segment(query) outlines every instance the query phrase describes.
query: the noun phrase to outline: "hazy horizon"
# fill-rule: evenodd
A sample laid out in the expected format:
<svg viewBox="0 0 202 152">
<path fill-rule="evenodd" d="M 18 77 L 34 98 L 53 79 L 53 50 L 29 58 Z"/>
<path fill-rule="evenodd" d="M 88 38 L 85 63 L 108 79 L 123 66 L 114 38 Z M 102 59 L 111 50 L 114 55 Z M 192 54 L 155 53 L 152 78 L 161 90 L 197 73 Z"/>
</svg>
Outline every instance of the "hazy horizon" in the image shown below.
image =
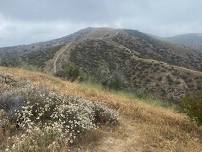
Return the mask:
<svg viewBox="0 0 202 152">
<path fill-rule="evenodd" d="M 95 0 L 87 0 L 83 1 L 75 0 L 62 0 L 58 1 L 50 0 L 45 0 L 41 1 L 37 0 L 23 0 L 19 1 L 15 0 L 0 0 L 0 47 L 28 44 L 59 38 L 70 34 L 87 27 L 107 27 L 131 29 L 150 34 L 163 37 L 168 37 L 181 34 L 194 33 L 202 33 L 202 26 L 201 7 L 202 1 L 198 0 L 177 0 L 179 1 L 172 0 L 168 1 L 158 0 L 154 1 L 150 0 L 127 0 L 123 1 L 119 0 L 105 0 L 101 1 Z"/>
</svg>

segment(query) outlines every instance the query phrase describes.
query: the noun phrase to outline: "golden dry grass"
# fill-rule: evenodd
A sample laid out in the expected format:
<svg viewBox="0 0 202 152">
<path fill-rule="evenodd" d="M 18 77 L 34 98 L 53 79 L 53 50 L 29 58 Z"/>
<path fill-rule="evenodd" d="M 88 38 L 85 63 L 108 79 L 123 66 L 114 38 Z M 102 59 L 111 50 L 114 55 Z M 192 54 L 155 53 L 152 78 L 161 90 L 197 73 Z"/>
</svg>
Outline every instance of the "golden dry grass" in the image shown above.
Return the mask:
<svg viewBox="0 0 202 152">
<path fill-rule="evenodd" d="M 50 75 L 37 72 L 33 72 L 21 69 L 13 68 L 8 68 L 0 67 L 0 73 L 6 73 L 22 79 L 26 79 L 31 81 L 34 83 L 38 83 L 46 85 L 51 88 L 53 88 L 65 94 L 76 95 L 90 100 L 103 102 L 113 108 L 118 109 L 121 115 L 120 120 L 120 126 L 116 128 L 112 129 L 106 128 L 101 131 L 103 133 L 99 133 L 100 139 L 96 142 L 91 142 L 85 145 L 84 151 L 100 151 L 133 152 L 135 151 L 154 152 L 202 152 L 202 129 L 189 120 L 184 114 L 180 114 L 171 109 L 167 108 L 159 107 L 148 104 L 149 103 L 138 102 L 139 99 L 132 98 L 128 98 L 119 94 L 113 93 L 106 90 L 101 89 L 79 84 L 61 80 Z"/>
</svg>

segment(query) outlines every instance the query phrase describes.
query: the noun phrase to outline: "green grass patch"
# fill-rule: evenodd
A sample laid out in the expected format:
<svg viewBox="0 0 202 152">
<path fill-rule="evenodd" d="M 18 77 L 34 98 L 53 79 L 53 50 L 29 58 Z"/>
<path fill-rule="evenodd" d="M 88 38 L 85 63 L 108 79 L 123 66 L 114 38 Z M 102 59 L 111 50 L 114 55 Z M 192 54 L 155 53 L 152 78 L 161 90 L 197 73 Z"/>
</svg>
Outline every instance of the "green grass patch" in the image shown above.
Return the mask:
<svg viewBox="0 0 202 152">
<path fill-rule="evenodd" d="M 153 106 L 163 107 L 175 109 L 176 106 L 171 102 L 169 101 L 159 99 L 146 92 L 143 90 L 130 91 L 124 90 L 118 90 L 110 89 L 105 87 L 100 84 L 93 82 L 89 81 L 85 81 L 78 84 L 82 85 L 80 86 L 89 89 L 93 91 L 101 91 L 108 92 L 121 98 L 130 101 L 134 100 L 135 101 L 147 103 Z"/>
</svg>

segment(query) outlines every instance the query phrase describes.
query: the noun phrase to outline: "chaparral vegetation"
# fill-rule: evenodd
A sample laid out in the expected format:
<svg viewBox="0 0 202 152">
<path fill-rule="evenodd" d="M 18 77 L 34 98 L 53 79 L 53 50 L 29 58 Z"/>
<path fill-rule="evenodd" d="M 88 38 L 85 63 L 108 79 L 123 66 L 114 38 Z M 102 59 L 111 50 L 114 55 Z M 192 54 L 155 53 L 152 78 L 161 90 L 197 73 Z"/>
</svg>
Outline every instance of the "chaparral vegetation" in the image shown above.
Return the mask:
<svg viewBox="0 0 202 152">
<path fill-rule="evenodd" d="M 188 152 L 186 151 L 200 152 L 202 148 L 202 131 L 200 126 L 184 114 L 176 112 L 175 108 L 164 106 L 151 98 L 139 98 L 139 96 L 134 96 L 121 91 L 107 90 L 97 85 L 65 81 L 45 74 L 18 69 L 0 67 L 0 74 L 8 77 L 7 81 L 2 79 L 0 85 L 0 133 L 2 138 L 0 140 L 0 151 L 15 151 L 19 152 L 26 151 L 53 151 L 114 151 L 122 151 L 125 149 L 130 152 L 139 151 L 177 151 Z"/>
</svg>

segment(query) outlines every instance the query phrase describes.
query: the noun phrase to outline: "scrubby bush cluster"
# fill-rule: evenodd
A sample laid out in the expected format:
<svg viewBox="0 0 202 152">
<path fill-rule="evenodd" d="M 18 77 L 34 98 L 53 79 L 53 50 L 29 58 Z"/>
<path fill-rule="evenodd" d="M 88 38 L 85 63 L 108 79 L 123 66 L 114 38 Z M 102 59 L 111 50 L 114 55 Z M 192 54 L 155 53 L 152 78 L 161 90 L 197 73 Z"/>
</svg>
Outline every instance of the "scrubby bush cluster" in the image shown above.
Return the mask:
<svg viewBox="0 0 202 152">
<path fill-rule="evenodd" d="M 0 108 L 4 113 L 8 119 L 10 123 L 14 124 L 18 128 L 24 130 L 23 134 L 19 137 L 20 136 L 12 136 L 12 141 L 14 142 L 11 146 L 11 151 L 16 151 L 20 149 L 25 149 L 27 144 L 33 145 L 33 147 L 31 146 L 32 151 L 36 151 L 43 150 L 44 146 L 47 147 L 58 148 L 59 145 L 65 145 L 67 146 L 72 144 L 91 129 L 96 129 L 99 125 L 104 124 L 111 124 L 116 125 L 118 122 L 118 113 L 114 110 L 108 108 L 104 105 L 97 102 L 92 102 L 88 100 L 81 98 L 73 96 L 62 95 L 53 90 L 50 90 L 45 87 L 29 85 L 20 88 L 12 89 L 8 91 L 3 92 L 0 97 Z"/>
<path fill-rule="evenodd" d="M 202 123 L 202 91 L 201 91 L 197 92 L 198 93 L 188 95 L 182 98 L 181 103 L 178 105 L 180 105 L 180 109 L 188 115 L 188 116 L 199 124 L 201 125 Z"/>
<path fill-rule="evenodd" d="M 121 90 L 123 86 L 123 85 L 120 79 L 116 78 L 102 82 L 102 85 L 106 88 L 116 90 Z"/>
<path fill-rule="evenodd" d="M 84 72 L 78 68 L 78 67 L 73 64 L 66 64 L 64 65 L 63 65 L 61 70 L 56 73 L 57 76 L 62 77 L 68 80 L 73 81 L 77 80 L 79 81 L 83 81 L 88 79 L 88 75 Z"/>
</svg>

